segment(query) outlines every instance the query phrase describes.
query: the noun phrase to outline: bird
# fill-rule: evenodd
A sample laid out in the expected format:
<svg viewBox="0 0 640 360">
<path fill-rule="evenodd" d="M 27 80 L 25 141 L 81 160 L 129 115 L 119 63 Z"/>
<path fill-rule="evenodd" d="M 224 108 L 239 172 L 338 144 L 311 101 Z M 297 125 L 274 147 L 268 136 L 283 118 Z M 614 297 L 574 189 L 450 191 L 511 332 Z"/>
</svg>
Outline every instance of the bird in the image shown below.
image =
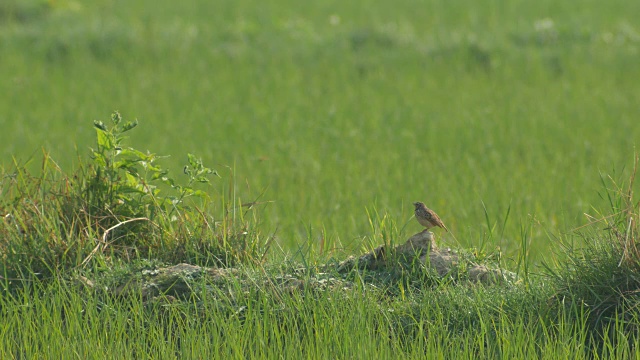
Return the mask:
<svg viewBox="0 0 640 360">
<path fill-rule="evenodd" d="M 435 227 L 440 227 L 444 229 L 449 232 L 448 228 L 444 224 L 437 214 L 432 210 L 426 207 L 425 203 L 419 202 L 414 202 L 413 204 L 415 207 L 415 217 L 418 222 L 428 230 L 429 229 Z"/>
</svg>

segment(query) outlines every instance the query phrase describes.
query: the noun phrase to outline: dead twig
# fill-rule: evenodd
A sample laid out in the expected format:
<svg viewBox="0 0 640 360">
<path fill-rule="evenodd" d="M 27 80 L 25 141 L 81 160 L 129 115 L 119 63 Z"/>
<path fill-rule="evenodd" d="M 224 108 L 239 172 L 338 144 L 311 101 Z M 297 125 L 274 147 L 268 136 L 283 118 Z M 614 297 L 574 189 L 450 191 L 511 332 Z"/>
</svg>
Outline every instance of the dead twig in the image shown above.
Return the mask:
<svg viewBox="0 0 640 360">
<path fill-rule="evenodd" d="M 86 258 L 82 261 L 81 266 L 85 266 L 93 257 L 99 251 L 101 246 L 103 252 L 109 244 L 107 241 L 107 237 L 110 232 L 115 229 L 130 222 L 146 220 L 147 221 L 151 221 L 145 217 L 141 217 L 139 218 L 134 218 L 123 221 L 109 228 L 103 233 L 101 242 L 99 242 Z"/>
</svg>

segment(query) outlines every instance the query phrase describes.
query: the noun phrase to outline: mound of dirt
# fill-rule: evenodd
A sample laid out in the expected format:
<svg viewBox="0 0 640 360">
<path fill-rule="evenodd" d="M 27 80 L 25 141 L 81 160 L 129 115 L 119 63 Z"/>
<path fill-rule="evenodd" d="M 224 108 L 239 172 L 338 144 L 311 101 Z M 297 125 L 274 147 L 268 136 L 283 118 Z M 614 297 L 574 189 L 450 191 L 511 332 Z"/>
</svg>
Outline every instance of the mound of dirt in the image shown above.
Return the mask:
<svg viewBox="0 0 640 360">
<path fill-rule="evenodd" d="M 460 267 L 460 258 L 458 254 L 449 248 L 439 250 L 435 244 L 435 238 L 433 232 L 423 231 L 412 236 L 406 242 L 391 249 L 384 245 L 378 247 L 372 251 L 357 258 L 351 257 L 341 263 L 338 268 L 339 272 L 350 271 L 355 268 L 360 269 L 374 270 L 384 268 L 389 268 L 399 264 L 398 260 L 402 260 L 406 263 L 410 263 L 417 258 L 421 264 L 436 271 L 441 277 Z M 498 268 L 492 269 L 484 265 L 477 264 L 465 261 L 465 266 L 469 280 L 486 284 L 493 284 L 508 280 L 514 280 L 515 274 Z"/>
<path fill-rule="evenodd" d="M 144 270 L 126 277 L 121 284 L 108 291 L 117 296 L 141 295 L 145 299 L 184 299 L 203 291 L 215 291 L 228 293 L 234 291 L 248 291 L 253 287 L 281 294 L 301 291 L 308 289 L 315 291 L 338 288 L 347 289 L 353 286 L 349 273 L 367 271 L 368 280 L 375 282 L 376 270 L 388 274 L 394 272 L 400 274 L 409 267 L 421 266 L 434 271 L 440 277 L 451 275 L 458 278 L 487 285 L 498 284 L 515 280 L 514 274 L 498 268 L 491 268 L 486 265 L 476 263 L 449 248 L 439 250 L 435 245 L 433 232 L 423 231 L 412 236 L 403 244 L 393 247 L 383 245 L 358 257 L 351 257 L 335 265 L 327 265 L 310 275 L 305 269 L 294 270 L 290 273 L 273 275 L 263 272 L 259 275 L 236 268 L 208 268 L 183 263 L 171 266 Z M 81 276 L 76 282 L 85 288 L 96 288 L 95 282 Z"/>
</svg>

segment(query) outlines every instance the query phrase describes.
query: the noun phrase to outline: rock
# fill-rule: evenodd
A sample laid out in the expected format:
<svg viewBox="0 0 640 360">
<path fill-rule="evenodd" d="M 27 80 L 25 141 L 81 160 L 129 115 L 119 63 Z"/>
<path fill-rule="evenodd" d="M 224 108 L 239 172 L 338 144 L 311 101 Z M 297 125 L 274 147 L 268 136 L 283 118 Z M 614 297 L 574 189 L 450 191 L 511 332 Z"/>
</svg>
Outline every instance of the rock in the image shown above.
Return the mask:
<svg viewBox="0 0 640 360">
<path fill-rule="evenodd" d="M 331 289 L 350 289 L 353 283 L 347 279 L 346 273 L 355 270 L 382 270 L 387 273 L 403 274 L 407 268 L 417 263 L 434 270 L 441 278 L 450 274 L 457 279 L 464 279 L 485 284 L 496 284 L 515 279 L 515 274 L 499 269 L 492 269 L 487 266 L 473 263 L 469 256 L 462 256 L 449 248 L 439 249 L 435 246 L 433 233 L 425 230 L 412 236 L 404 243 L 392 248 L 383 245 L 358 257 L 351 257 L 336 265 L 327 265 L 311 275 L 307 274 L 307 269 L 278 275 L 254 276 L 249 272 L 234 268 L 223 269 L 217 268 L 207 268 L 183 263 L 163 268 L 144 270 L 136 274 L 115 290 L 115 295 L 142 295 L 143 299 L 156 303 L 171 303 L 178 299 L 185 299 L 194 294 L 198 295 L 202 290 L 230 292 L 231 298 L 236 291 L 249 293 L 254 287 L 278 295 L 284 293 L 299 293 L 304 294 Z M 80 277 L 77 281 L 87 288 L 95 288 L 93 281 Z M 376 273 L 372 272 L 369 276 L 375 282 Z M 337 271 L 345 275 L 335 277 Z"/>
<path fill-rule="evenodd" d="M 339 264 L 338 271 L 343 272 L 350 271 L 356 267 L 360 269 L 374 270 L 382 268 L 392 268 L 399 265 L 397 260 L 401 259 L 410 264 L 417 256 L 421 264 L 435 270 L 441 278 L 453 270 L 458 268 L 461 260 L 458 254 L 450 249 L 438 249 L 435 244 L 435 238 L 433 233 L 425 230 L 412 236 L 404 243 L 390 250 L 383 245 L 357 258 L 351 257 Z M 493 284 L 501 282 L 507 278 L 514 279 L 515 274 L 499 269 L 490 269 L 484 265 L 468 264 L 468 278 L 472 281 L 488 284 Z"/>
<path fill-rule="evenodd" d="M 409 261 L 417 255 L 429 253 L 434 246 L 434 237 L 432 232 L 424 231 L 414 235 L 404 243 L 395 247 L 393 251 L 389 251 L 385 245 L 379 246 L 372 251 L 362 255 L 358 259 L 352 256 L 338 264 L 338 272 L 346 272 L 350 271 L 355 267 L 364 270 L 364 269 L 373 270 L 388 266 L 389 259 L 392 255 L 401 256 Z"/>
<path fill-rule="evenodd" d="M 468 270 L 469 280 L 486 284 L 494 284 L 501 283 L 508 280 L 514 281 L 516 277 L 515 273 L 511 272 L 501 269 L 489 269 L 488 267 L 481 265 L 476 265 Z"/>
<path fill-rule="evenodd" d="M 432 250 L 437 250 L 437 247 L 435 243 L 435 237 L 433 233 L 425 230 L 412 236 L 403 244 L 396 247 L 395 251 L 400 254 L 413 254 L 419 251 L 421 251 L 424 255 Z"/>
<path fill-rule="evenodd" d="M 351 257 L 339 264 L 338 269 L 339 272 L 349 271 L 356 266 L 360 269 L 374 270 L 383 267 L 393 266 L 394 257 L 409 262 L 418 257 L 421 263 L 434 268 L 441 276 L 447 273 L 453 265 L 457 263 L 458 257 L 450 249 L 438 250 L 435 245 L 435 238 L 433 233 L 428 231 L 423 231 L 412 236 L 404 243 L 395 247 L 390 251 L 383 245 L 357 258 Z"/>
<path fill-rule="evenodd" d="M 435 269 L 439 276 L 444 276 L 451 271 L 451 269 L 457 266 L 459 260 L 458 255 L 454 253 L 451 249 L 446 249 L 441 251 L 433 251 L 427 254 L 422 255 L 420 259 L 422 263 L 431 268 Z"/>
<path fill-rule="evenodd" d="M 131 280 L 125 284 L 118 287 L 114 292 L 118 295 L 129 295 L 141 292 L 142 297 L 146 299 L 155 297 L 161 294 L 184 298 L 190 294 L 192 289 L 190 284 L 204 274 L 206 270 L 198 266 L 182 263 L 170 267 L 151 270 L 142 270 L 141 277 Z"/>
</svg>

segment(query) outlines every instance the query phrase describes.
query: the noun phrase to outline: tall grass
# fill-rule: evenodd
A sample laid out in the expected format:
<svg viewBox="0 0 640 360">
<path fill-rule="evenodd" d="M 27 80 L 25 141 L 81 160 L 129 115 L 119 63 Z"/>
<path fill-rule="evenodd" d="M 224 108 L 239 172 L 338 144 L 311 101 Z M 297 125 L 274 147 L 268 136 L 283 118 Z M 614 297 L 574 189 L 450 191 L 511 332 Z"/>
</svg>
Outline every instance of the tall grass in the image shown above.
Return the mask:
<svg viewBox="0 0 640 360">
<path fill-rule="evenodd" d="M 133 286 L 126 292 L 116 290 L 119 283 L 133 282 L 139 269 L 159 266 L 157 260 L 174 263 L 190 260 L 175 248 L 203 218 L 189 216 L 192 204 L 172 201 L 166 209 L 158 192 L 145 192 L 139 196 L 155 196 L 152 202 L 136 198 L 161 216 L 176 213 L 187 223 L 182 226 L 156 224 L 164 232 L 174 231 L 174 245 L 168 242 L 152 251 L 144 250 L 154 238 L 131 227 L 112 243 L 139 234 L 139 243 L 131 243 L 132 252 L 93 250 L 67 241 L 66 232 L 54 233 L 71 225 L 62 214 L 84 214 L 84 234 L 108 233 L 100 223 L 104 215 L 93 219 L 80 192 L 60 192 L 60 187 L 44 185 L 66 183 L 68 177 L 43 175 L 32 179 L 19 172 L 7 199 L 24 200 L 3 205 L 11 209 L 4 238 L 0 333 L 0 356 L 4 358 L 104 358 L 104 354 L 121 358 L 191 358 L 356 357 L 417 358 L 432 357 L 494 358 L 498 357 L 581 358 L 617 358 L 635 355 L 638 343 L 637 286 L 637 255 L 633 250 L 637 232 L 625 224 L 636 222 L 637 206 L 632 197 L 633 175 L 623 188 L 607 187 L 614 206 L 599 222 L 609 221 L 609 228 L 577 234 L 588 241 L 584 248 L 570 248 L 565 257 L 571 261 L 547 267 L 546 277 L 528 273 L 529 265 L 521 265 L 521 281 L 486 285 L 448 277 L 436 279 L 419 263 L 403 264 L 394 275 L 392 267 L 378 271 L 353 270 L 345 276 L 319 264 L 325 255 L 310 250 L 303 253 L 301 266 L 290 259 L 288 264 L 263 263 L 264 255 L 246 247 L 244 241 L 223 242 L 219 228 L 212 228 L 217 251 L 229 253 L 234 261 L 220 262 L 217 256 L 210 265 L 236 267 L 236 271 L 218 283 L 203 276 L 189 282 L 190 293 L 174 296 L 167 293 L 152 298 Z M 375 241 L 393 245 L 402 231 L 391 217 L 372 208 L 370 222 Z M 128 204 L 130 191 L 116 171 L 111 178 L 104 174 L 97 189 L 110 188 L 118 205 Z M 57 208 L 76 195 L 67 212 L 46 211 L 38 219 L 25 204 L 48 203 Z M 475 260 L 495 261 L 491 255 L 475 249 Z M 48 271 L 44 282 L 31 275 Z M 290 287 L 281 279 L 300 278 Z M 187 171 L 200 168 L 194 158 Z M 113 211 L 117 224 L 128 224 Z M 130 169 L 123 174 L 134 175 L 131 165 L 116 169 Z M 65 257 L 73 252 L 85 251 L 81 256 Z M 524 249 L 520 261 L 530 262 Z M 310 287 L 311 282 L 335 286 Z M 94 179 L 98 171 L 89 171 L 89 180 Z M 265 238 L 256 234 L 257 244 Z M 84 275 L 96 282 L 90 285 Z"/>
<path fill-rule="evenodd" d="M 1 93 L 1 162 L 7 166 L 15 154 L 21 161 L 43 145 L 65 171 L 74 167 L 76 147 L 81 154 L 93 143 L 85 122 L 114 109 L 142 120 L 147 131 L 136 133 L 136 142 L 161 154 L 197 154 L 221 171 L 223 165 L 234 164 L 240 198 L 253 199 L 266 190 L 263 200 L 274 200 L 264 210 L 263 231 L 277 231 L 283 247 L 293 249 L 305 242 L 309 227 L 349 247 L 360 247 L 358 241 L 370 233 L 365 209 L 375 206 L 405 223 L 411 216 L 411 201 L 423 200 L 440 214 L 464 247 L 476 243 L 486 230 L 483 203 L 494 221 L 510 211 L 508 223 L 497 222 L 495 234 L 504 233 L 502 251 L 511 256 L 518 254 L 520 225 L 534 217 L 542 225 L 531 228 L 531 257 L 541 258 L 551 246 L 544 229 L 561 230 L 581 225 L 581 215 L 602 201 L 592 194 L 600 186 L 593 174 L 623 164 L 640 134 L 636 122 L 634 94 L 638 93 L 637 45 L 634 11 L 638 5 L 618 0 L 612 6 L 581 1 L 570 7 L 548 0 L 532 3 L 495 2 L 482 7 L 477 4 L 400 1 L 392 4 L 298 4 L 283 0 L 269 6 L 246 0 L 219 5 L 190 2 L 181 6 L 169 1 L 123 5 L 119 2 L 10 1 L 6 19 L 0 23 L 4 57 L 0 61 Z M 177 156 L 162 161 L 175 173 L 182 170 L 184 158 Z M 408 229 L 418 231 L 418 224 L 408 224 Z"/>
<path fill-rule="evenodd" d="M 588 309 L 587 326 L 603 337 L 618 336 L 631 339 L 637 336 L 639 330 L 637 293 L 640 289 L 638 244 L 640 204 L 634 197 L 634 184 L 639 159 L 637 155 L 629 178 L 603 178 L 603 196 L 609 200 L 610 207 L 607 212 L 594 209 L 596 215 L 586 215 L 590 222 L 576 231 L 575 235 L 581 240 L 578 247 L 574 242 L 565 241 L 566 259 L 546 268 L 558 287 L 557 300 Z M 603 352 L 611 352 L 609 339 L 600 345 Z"/>
<path fill-rule="evenodd" d="M 258 287 L 226 298 L 223 293 L 202 291 L 197 297 L 185 302 L 160 301 L 146 302 L 134 295 L 126 300 L 75 287 L 69 282 L 58 281 L 36 285 L 22 294 L 1 297 L 0 355 L 4 358 L 104 358 L 106 354 L 120 358 L 208 358 L 340 357 L 367 358 L 378 355 L 387 358 L 421 358 L 427 357 L 466 358 L 594 358 L 625 358 L 635 353 L 638 343 L 637 336 L 627 331 L 622 321 L 612 323 L 605 329 L 611 336 L 602 337 L 589 330 L 587 313 L 581 306 L 546 308 L 545 289 L 525 293 L 520 289 L 493 289 L 444 287 L 432 292 L 412 295 L 405 299 L 389 298 L 383 292 L 364 283 L 351 289 L 321 292 L 305 291 L 287 296 Z M 209 284 L 193 284 L 205 290 Z"/>
</svg>

